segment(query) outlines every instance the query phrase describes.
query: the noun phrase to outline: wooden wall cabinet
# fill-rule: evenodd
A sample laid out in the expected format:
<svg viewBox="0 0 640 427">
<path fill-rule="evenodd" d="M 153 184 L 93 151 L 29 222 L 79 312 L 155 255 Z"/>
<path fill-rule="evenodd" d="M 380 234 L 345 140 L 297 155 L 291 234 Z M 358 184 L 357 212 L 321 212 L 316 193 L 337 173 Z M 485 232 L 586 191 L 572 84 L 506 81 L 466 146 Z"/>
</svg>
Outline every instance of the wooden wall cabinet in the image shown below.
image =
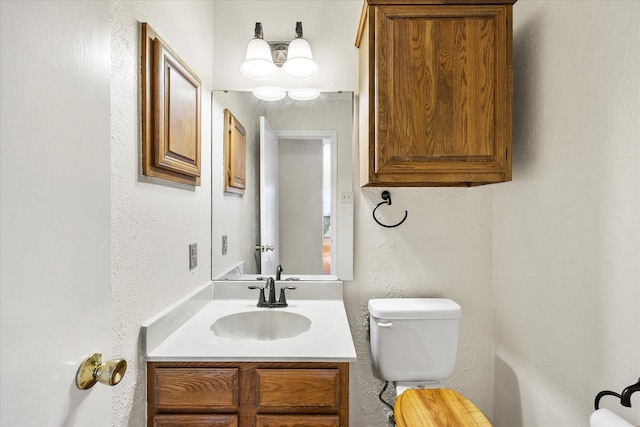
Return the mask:
<svg viewBox="0 0 640 427">
<path fill-rule="evenodd" d="M 512 6 L 515 1 L 507 0 L 371 0 L 365 1 L 356 42 L 360 58 L 359 108 L 360 182 L 362 186 L 470 186 L 511 180 L 512 76 Z"/>
<path fill-rule="evenodd" d="M 142 88 L 142 170 L 144 175 L 191 185 L 200 185 L 201 165 L 201 81 L 195 74 L 162 40 L 147 23 L 141 23 L 141 45 L 142 57 L 141 66 Z"/>
<path fill-rule="evenodd" d="M 248 362 L 148 362 L 147 367 L 147 426 L 152 427 L 202 426 L 229 427 L 349 427 L 349 383 L 348 363 Z"/>
</svg>

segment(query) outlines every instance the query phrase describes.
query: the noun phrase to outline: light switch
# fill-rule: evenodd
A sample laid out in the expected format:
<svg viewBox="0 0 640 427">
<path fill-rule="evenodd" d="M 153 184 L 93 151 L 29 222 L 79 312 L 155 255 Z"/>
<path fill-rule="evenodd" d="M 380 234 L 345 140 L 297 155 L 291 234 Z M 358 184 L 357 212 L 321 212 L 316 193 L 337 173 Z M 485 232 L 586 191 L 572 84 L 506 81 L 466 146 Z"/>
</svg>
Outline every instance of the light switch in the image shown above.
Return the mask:
<svg viewBox="0 0 640 427">
<path fill-rule="evenodd" d="M 227 235 L 223 235 L 222 238 L 222 255 L 226 255 L 227 253 Z"/>
</svg>

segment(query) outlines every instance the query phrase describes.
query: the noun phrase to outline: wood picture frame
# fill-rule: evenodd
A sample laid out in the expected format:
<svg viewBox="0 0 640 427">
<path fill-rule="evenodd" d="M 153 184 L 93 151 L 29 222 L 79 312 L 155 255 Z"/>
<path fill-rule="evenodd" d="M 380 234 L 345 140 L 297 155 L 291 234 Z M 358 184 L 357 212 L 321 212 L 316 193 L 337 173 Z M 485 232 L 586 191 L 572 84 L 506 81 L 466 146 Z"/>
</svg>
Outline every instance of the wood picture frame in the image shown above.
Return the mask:
<svg viewBox="0 0 640 427">
<path fill-rule="evenodd" d="M 225 192 L 244 195 L 246 187 L 246 131 L 244 127 L 228 109 L 224 109 L 224 143 L 225 179 Z"/>
<path fill-rule="evenodd" d="M 201 80 L 168 46 L 147 23 L 141 23 L 141 38 L 142 62 L 141 66 L 142 88 L 142 170 L 144 175 L 196 186 L 200 186 L 201 161 Z"/>
</svg>

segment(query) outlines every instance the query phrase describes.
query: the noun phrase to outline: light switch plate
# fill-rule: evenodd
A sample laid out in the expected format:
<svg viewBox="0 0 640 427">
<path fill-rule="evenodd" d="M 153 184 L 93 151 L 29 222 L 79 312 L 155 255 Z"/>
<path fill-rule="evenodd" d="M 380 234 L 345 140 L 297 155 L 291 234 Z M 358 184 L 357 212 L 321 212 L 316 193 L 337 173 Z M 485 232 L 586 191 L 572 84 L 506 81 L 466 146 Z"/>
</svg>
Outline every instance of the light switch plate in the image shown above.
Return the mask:
<svg viewBox="0 0 640 427">
<path fill-rule="evenodd" d="M 222 255 L 226 255 L 227 253 L 227 235 L 223 235 L 222 238 Z"/>
<path fill-rule="evenodd" d="M 197 258 L 198 260 L 197 253 L 197 243 L 194 243 L 189 245 L 189 269 L 191 270 L 197 267 Z"/>
</svg>

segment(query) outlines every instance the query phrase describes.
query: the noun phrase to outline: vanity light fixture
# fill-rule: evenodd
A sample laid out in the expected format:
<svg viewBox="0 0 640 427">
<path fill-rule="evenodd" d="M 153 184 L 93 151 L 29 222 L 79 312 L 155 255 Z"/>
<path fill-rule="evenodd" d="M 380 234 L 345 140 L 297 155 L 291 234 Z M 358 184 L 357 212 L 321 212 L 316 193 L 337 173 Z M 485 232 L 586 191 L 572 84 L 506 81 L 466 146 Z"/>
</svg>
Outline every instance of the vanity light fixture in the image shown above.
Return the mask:
<svg viewBox="0 0 640 427">
<path fill-rule="evenodd" d="M 296 79 L 305 80 L 317 76 L 319 72 L 319 66 L 313 59 L 310 45 L 303 37 L 302 22 L 296 22 L 296 37 L 289 42 L 266 42 L 263 38 L 262 23 L 256 22 L 254 38 L 248 43 L 245 60 L 240 67 L 241 73 L 246 77 L 257 80 L 266 80 L 275 76 L 280 65 L 287 75 Z"/>
</svg>

